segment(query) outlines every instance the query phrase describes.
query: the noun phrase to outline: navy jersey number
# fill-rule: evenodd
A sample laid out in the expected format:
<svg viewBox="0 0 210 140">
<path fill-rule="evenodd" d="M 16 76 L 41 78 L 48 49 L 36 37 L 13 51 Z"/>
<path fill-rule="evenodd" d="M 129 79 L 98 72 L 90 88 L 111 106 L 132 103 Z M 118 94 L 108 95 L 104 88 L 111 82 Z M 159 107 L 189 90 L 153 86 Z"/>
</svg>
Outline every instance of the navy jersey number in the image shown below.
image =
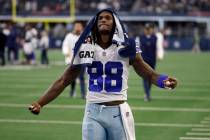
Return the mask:
<svg viewBox="0 0 210 140">
<path fill-rule="evenodd" d="M 123 66 L 121 62 L 107 62 L 103 67 L 103 64 L 99 61 L 94 61 L 91 66 L 88 67 L 89 81 L 89 89 L 90 91 L 99 92 L 103 90 L 103 89 L 107 92 L 120 92 L 122 89 L 122 82 Z M 103 72 L 105 72 L 105 77 L 103 77 Z"/>
</svg>

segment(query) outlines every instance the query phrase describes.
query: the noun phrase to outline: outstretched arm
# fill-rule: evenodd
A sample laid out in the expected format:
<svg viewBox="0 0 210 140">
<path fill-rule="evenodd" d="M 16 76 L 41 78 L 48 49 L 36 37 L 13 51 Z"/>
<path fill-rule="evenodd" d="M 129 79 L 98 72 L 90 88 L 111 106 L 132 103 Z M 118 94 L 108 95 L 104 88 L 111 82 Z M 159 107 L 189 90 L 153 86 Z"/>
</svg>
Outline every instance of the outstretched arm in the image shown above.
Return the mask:
<svg viewBox="0 0 210 140">
<path fill-rule="evenodd" d="M 50 102 L 56 98 L 65 88 L 67 86 L 79 75 L 81 69 L 80 66 L 69 66 L 61 76 L 61 77 L 54 82 L 48 89 L 42 97 L 37 101 L 33 103 L 32 104 L 29 108 L 30 111 L 35 114 L 39 114 L 41 107 L 42 107 Z"/>
<path fill-rule="evenodd" d="M 175 78 L 169 77 L 165 78 L 162 82 L 161 79 L 162 81 L 161 76 L 161 75 L 156 72 L 145 62 L 144 61 L 141 56 L 140 54 L 136 54 L 136 55 L 135 59 L 130 63 L 134 66 L 133 67 L 137 74 L 145 79 L 149 80 L 152 83 L 160 87 L 160 84 L 164 85 L 163 86 L 163 88 L 173 89 L 175 88 L 177 84 L 177 80 Z"/>
</svg>

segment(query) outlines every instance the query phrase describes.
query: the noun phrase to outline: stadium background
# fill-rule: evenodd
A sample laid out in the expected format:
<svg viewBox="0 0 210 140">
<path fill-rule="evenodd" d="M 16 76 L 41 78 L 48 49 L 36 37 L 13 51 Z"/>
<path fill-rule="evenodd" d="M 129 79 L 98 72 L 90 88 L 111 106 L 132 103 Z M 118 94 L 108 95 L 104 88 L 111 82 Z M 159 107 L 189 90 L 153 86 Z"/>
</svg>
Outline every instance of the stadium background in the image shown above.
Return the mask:
<svg viewBox="0 0 210 140">
<path fill-rule="evenodd" d="M 53 81 L 65 70 L 64 59 L 59 48 L 66 33 L 71 30 L 73 20 L 79 20 L 86 22 L 97 10 L 111 6 L 117 10 L 128 29 L 130 36 L 136 36 L 141 34 L 144 23 L 151 21 L 156 24 L 158 28 L 164 30 L 165 43 L 166 54 L 164 60 L 158 63 L 157 71 L 176 76 L 179 81 L 179 87 L 174 91 L 164 91 L 155 87 L 154 86 L 152 91 L 153 101 L 148 103 L 143 101 L 143 91 L 141 81 L 131 68 L 130 72 L 128 98 L 133 110 L 136 123 L 137 140 L 210 140 L 210 77 L 209 73 L 210 69 L 209 62 L 210 58 L 208 50 L 210 50 L 210 1 L 206 0 L 123 0 L 104 0 L 100 1 L 94 0 L 14 0 L 0 0 L 0 22 L 1 28 L 5 29 L 11 24 L 19 30 L 20 37 L 24 35 L 24 29 L 26 25 L 30 23 L 39 31 L 44 30 L 48 30 L 50 34 L 50 47 L 55 49 L 49 49 L 50 62 L 50 66 L 43 66 L 38 64 L 34 66 L 25 66 L 8 64 L 0 69 L 0 138 L 4 140 L 45 139 L 57 140 L 62 139 L 81 140 L 81 122 L 83 115 L 85 101 L 78 98 L 72 99 L 68 97 L 68 89 L 66 89 L 62 95 L 43 110 L 40 116 L 34 116 L 27 111 L 28 104 L 37 99 L 49 85 Z M 198 34 L 201 53 L 191 53 L 193 47 L 196 33 Z M 37 49 L 36 53 L 39 61 L 39 52 Z"/>
</svg>

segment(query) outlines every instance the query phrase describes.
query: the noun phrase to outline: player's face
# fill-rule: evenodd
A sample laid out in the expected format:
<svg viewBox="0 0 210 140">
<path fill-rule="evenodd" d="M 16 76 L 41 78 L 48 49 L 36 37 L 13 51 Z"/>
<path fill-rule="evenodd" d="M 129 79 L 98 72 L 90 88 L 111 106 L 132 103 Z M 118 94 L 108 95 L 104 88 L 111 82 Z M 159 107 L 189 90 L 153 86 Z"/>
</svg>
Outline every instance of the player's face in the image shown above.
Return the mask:
<svg viewBox="0 0 210 140">
<path fill-rule="evenodd" d="M 81 23 L 75 23 L 74 28 L 74 30 L 75 34 L 80 35 L 82 33 L 83 29 L 83 27 Z"/>
<path fill-rule="evenodd" d="M 99 14 L 97 24 L 99 33 L 104 34 L 109 34 L 112 30 L 114 22 L 112 14 L 109 12 L 105 11 Z"/>
</svg>

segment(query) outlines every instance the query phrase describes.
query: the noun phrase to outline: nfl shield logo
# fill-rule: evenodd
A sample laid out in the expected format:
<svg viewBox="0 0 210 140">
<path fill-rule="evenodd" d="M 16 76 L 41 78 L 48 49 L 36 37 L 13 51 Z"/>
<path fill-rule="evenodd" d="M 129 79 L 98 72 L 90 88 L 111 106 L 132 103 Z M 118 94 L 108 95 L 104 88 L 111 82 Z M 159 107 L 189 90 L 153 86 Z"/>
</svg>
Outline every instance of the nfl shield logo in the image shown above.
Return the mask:
<svg viewBox="0 0 210 140">
<path fill-rule="evenodd" d="M 129 112 L 126 112 L 126 117 L 129 117 Z"/>
</svg>

